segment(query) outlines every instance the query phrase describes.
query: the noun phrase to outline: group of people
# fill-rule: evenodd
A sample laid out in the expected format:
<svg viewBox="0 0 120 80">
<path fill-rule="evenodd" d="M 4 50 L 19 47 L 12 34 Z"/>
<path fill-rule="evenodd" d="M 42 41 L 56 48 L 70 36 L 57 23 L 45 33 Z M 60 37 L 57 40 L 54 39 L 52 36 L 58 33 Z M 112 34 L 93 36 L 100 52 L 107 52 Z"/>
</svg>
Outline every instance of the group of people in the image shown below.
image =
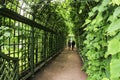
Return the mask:
<svg viewBox="0 0 120 80">
<path fill-rule="evenodd" d="M 74 40 L 70 41 L 72 40 L 68 40 L 68 47 L 70 51 L 71 48 L 71 46 L 73 51 L 75 46 L 75 41 Z"/>
</svg>

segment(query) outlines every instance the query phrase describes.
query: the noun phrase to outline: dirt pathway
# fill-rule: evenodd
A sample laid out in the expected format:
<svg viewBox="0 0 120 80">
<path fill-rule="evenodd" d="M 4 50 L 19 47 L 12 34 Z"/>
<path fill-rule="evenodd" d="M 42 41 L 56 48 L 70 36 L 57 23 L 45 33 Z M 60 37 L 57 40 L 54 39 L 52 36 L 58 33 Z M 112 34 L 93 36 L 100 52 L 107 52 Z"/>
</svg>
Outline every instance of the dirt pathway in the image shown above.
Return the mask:
<svg viewBox="0 0 120 80">
<path fill-rule="evenodd" d="M 75 49 L 74 51 L 65 49 L 65 50 L 52 61 L 43 68 L 38 72 L 36 73 L 34 78 L 31 80 L 86 80 L 87 76 L 83 71 L 81 71 L 82 66 L 82 62 L 78 54 L 77 53 Z"/>
</svg>

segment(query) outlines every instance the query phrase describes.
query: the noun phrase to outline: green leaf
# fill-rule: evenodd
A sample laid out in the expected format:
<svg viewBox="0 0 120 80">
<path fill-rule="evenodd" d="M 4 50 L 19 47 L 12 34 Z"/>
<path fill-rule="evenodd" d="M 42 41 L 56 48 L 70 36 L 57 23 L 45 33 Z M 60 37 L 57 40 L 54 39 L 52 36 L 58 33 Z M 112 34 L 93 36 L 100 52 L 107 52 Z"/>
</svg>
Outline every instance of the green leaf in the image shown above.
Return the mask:
<svg viewBox="0 0 120 80">
<path fill-rule="evenodd" d="M 85 24 L 87 24 L 91 22 L 91 20 L 87 19 L 85 20 Z"/>
<path fill-rule="evenodd" d="M 88 13 L 90 18 L 92 16 L 94 15 L 94 11 L 93 13 L 92 11 Z"/>
<path fill-rule="evenodd" d="M 120 7 L 117 7 L 114 12 L 113 15 L 115 17 L 119 16 L 120 14 Z"/>
<path fill-rule="evenodd" d="M 0 36 L 0 41 L 4 40 L 3 39 L 3 36 Z"/>
<path fill-rule="evenodd" d="M 110 15 L 108 19 L 107 20 L 107 21 L 114 22 L 115 19 L 113 15 Z"/>
<path fill-rule="evenodd" d="M 120 40 L 120 33 L 113 38 Z"/>
<path fill-rule="evenodd" d="M 118 19 L 114 22 L 112 22 L 108 28 L 107 32 L 110 33 L 111 33 L 119 29 L 120 29 L 120 19 Z"/>
<path fill-rule="evenodd" d="M 10 32 L 5 32 L 4 35 L 6 37 L 10 37 Z"/>
<path fill-rule="evenodd" d="M 104 78 L 101 80 L 110 80 L 108 78 Z"/>
<path fill-rule="evenodd" d="M 110 68 L 111 80 L 120 80 L 120 59 L 112 59 L 110 64 Z"/>
<path fill-rule="evenodd" d="M 120 5 L 120 0 L 112 0 L 112 3 L 115 4 Z"/>
<path fill-rule="evenodd" d="M 98 10 L 99 7 L 97 6 L 92 9 L 92 13 Z"/>
<path fill-rule="evenodd" d="M 103 0 L 102 5 L 105 6 L 109 4 L 110 0 Z"/>
<path fill-rule="evenodd" d="M 112 39 L 112 40 L 108 42 L 108 49 L 106 54 L 105 55 L 106 58 L 109 54 L 114 55 L 118 53 L 119 51 L 120 53 L 120 41 L 117 39 Z"/>
<path fill-rule="evenodd" d="M 98 12 L 102 12 L 106 10 L 108 8 L 104 6 L 107 6 L 109 4 L 110 0 L 103 0 L 102 4 L 100 5 L 98 10 L 100 11 Z"/>
</svg>

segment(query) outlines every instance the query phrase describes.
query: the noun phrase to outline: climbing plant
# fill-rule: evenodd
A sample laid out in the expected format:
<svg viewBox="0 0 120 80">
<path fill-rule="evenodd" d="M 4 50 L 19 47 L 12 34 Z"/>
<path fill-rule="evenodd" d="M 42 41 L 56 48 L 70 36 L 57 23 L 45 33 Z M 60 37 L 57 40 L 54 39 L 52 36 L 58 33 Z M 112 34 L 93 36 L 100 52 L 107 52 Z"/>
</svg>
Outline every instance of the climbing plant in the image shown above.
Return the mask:
<svg viewBox="0 0 120 80">
<path fill-rule="evenodd" d="M 83 58 L 84 64 L 83 70 L 84 69 L 88 75 L 88 80 L 119 80 L 120 78 L 120 69 L 119 71 L 120 64 L 119 66 L 120 60 L 120 43 L 119 39 L 120 40 L 119 36 L 120 36 L 119 30 L 120 26 L 120 10 L 119 12 L 120 7 L 117 5 L 120 5 L 120 1 L 118 0 L 103 0 L 89 11 L 88 16 L 89 17 L 85 18 L 84 17 L 85 21 L 81 27 L 80 26 L 78 33 L 75 35 L 79 37 L 76 37 L 79 44 L 78 47 L 82 49 L 80 49 L 80 54 Z M 82 33 L 80 33 L 80 31 L 84 32 Z M 80 30 L 81 29 L 83 30 Z"/>
</svg>

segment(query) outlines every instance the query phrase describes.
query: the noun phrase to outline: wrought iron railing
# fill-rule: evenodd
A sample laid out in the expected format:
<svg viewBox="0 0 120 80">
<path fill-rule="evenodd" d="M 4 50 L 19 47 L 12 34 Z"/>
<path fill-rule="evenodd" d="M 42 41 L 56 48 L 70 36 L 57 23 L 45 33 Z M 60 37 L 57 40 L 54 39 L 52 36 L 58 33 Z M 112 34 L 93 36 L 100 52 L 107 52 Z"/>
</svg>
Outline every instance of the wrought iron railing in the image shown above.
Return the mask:
<svg viewBox="0 0 120 80">
<path fill-rule="evenodd" d="M 19 64 L 18 61 L 19 63 L 18 58 L 14 58 L 7 56 L 3 53 L 0 53 L 0 80 L 19 80 Z"/>
</svg>

